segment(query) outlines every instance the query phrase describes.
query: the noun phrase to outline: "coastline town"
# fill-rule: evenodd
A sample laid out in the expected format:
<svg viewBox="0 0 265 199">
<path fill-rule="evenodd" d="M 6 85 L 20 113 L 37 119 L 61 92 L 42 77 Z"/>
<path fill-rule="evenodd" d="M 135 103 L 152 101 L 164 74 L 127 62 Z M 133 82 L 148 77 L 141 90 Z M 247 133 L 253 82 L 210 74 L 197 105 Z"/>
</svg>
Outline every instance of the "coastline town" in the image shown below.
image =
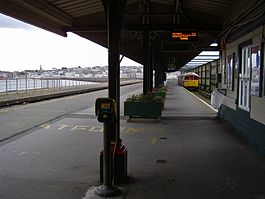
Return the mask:
<svg viewBox="0 0 265 199">
<path fill-rule="evenodd" d="M 44 78 L 55 77 L 60 78 L 58 77 L 77 78 L 107 78 L 108 76 L 108 66 L 101 66 L 87 67 L 83 68 L 80 66 L 71 68 L 63 67 L 61 69 L 53 68 L 50 70 L 43 70 L 41 65 L 39 70 L 25 70 L 20 72 L 16 71 L 12 72 L 4 71 L 0 71 L 0 79 L 13 78 L 26 78 L 24 77 L 33 78 Z M 143 67 L 141 66 L 121 66 L 120 69 L 120 77 L 123 78 L 143 78 Z"/>
</svg>

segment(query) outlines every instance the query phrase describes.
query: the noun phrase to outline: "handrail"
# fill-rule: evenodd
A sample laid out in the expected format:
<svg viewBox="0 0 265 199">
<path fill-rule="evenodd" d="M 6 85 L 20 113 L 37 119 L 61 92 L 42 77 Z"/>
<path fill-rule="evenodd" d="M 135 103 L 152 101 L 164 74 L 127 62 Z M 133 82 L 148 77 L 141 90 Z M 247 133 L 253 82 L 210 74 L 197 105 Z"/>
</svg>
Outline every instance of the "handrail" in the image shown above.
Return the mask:
<svg viewBox="0 0 265 199">
<path fill-rule="evenodd" d="M 226 96 L 227 94 L 227 89 L 217 89 L 217 91 L 218 91 L 224 95 Z"/>
<path fill-rule="evenodd" d="M 35 78 L 25 77 L 23 78 L 4 78 L 0 79 L 0 93 L 4 93 L 7 94 L 11 92 L 24 92 L 31 91 L 35 92 L 37 90 L 50 90 L 59 89 L 67 87 L 77 87 L 89 85 L 94 84 L 102 84 L 107 83 L 107 79 L 106 81 L 105 78 L 99 79 L 101 78 L 94 78 L 94 82 L 92 78 L 75 78 L 57 77 L 39 78 Z M 121 82 L 126 81 L 136 81 L 139 79 L 130 78 L 132 79 L 126 78 L 127 79 L 121 78 Z M 97 81 L 95 81 L 95 79 L 97 79 Z"/>
</svg>

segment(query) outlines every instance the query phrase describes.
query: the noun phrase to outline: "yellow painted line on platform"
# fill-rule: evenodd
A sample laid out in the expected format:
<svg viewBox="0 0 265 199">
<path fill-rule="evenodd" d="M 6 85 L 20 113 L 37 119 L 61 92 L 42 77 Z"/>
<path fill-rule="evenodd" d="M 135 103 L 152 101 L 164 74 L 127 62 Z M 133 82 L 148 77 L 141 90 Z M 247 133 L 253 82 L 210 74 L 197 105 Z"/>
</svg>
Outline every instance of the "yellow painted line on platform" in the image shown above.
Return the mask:
<svg viewBox="0 0 265 199">
<path fill-rule="evenodd" d="M 94 126 L 87 131 L 97 132 L 101 132 L 99 133 L 103 132 L 103 127 L 101 126 Z"/>
<path fill-rule="evenodd" d="M 151 144 L 155 144 L 157 142 L 157 138 L 156 137 L 152 137 L 151 140 Z"/>
<path fill-rule="evenodd" d="M 67 99 L 71 99 L 77 97 L 77 95 L 73 95 L 73 96 L 66 96 L 63 98 L 56 98 L 43 101 L 32 103 L 27 104 L 26 102 L 26 104 L 16 105 L 13 107 L 4 108 L 0 109 L 0 113 L 6 113 L 14 111 L 23 109 L 32 107 L 39 106 L 41 102 L 42 105 L 43 104 L 47 104 L 55 102 L 61 101 L 65 99 L 67 97 Z"/>
<path fill-rule="evenodd" d="M 133 133 L 144 132 L 144 129 L 142 128 L 128 128 L 127 131 L 129 133 Z"/>
<path fill-rule="evenodd" d="M 4 108 L 6 109 L 2 109 L 1 108 L 0 113 L 6 113 L 16 110 L 13 108 Z"/>
<path fill-rule="evenodd" d="M 39 126 L 39 127 L 46 130 L 60 133 L 65 131 L 74 132 L 91 132 L 102 133 L 104 130 L 102 125 L 81 125 L 63 124 L 54 124 L 46 123 Z M 142 128 L 124 127 L 120 127 L 120 132 L 123 133 L 164 133 L 164 129 L 162 128 Z M 154 143 L 156 142 L 157 138 L 155 137 L 153 137 L 151 142 Z"/>
<path fill-rule="evenodd" d="M 88 127 L 89 126 L 81 125 L 78 125 L 74 126 L 74 127 L 69 130 L 71 131 L 82 130 L 86 130 Z"/>
<path fill-rule="evenodd" d="M 59 131 L 64 129 L 68 127 L 73 127 L 73 125 L 63 125 L 59 124 L 58 126 L 60 127 L 57 129 Z"/>
<path fill-rule="evenodd" d="M 50 129 L 52 125 L 50 124 L 43 124 L 39 127 L 46 129 Z"/>
</svg>

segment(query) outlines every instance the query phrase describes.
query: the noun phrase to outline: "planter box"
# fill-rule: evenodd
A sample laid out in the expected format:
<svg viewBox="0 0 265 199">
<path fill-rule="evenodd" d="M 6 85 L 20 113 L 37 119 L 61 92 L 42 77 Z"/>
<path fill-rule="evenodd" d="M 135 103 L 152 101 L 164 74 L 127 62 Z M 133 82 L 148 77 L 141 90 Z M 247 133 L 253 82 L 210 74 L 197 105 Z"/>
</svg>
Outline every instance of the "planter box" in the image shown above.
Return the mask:
<svg viewBox="0 0 265 199">
<path fill-rule="evenodd" d="M 165 92 L 158 91 L 154 91 L 154 95 L 157 96 L 161 96 L 159 97 L 165 98 L 166 94 Z"/>
<path fill-rule="evenodd" d="M 150 102 L 124 102 L 124 115 L 126 115 L 132 117 L 157 117 L 161 116 L 162 103 Z"/>
</svg>

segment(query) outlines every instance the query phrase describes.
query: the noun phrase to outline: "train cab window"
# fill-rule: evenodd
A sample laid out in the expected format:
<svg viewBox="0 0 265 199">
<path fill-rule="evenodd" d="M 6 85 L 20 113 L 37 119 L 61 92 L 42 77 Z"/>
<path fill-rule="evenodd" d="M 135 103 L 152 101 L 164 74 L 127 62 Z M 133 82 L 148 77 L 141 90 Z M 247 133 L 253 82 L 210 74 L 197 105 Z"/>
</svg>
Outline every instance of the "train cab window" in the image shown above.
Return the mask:
<svg viewBox="0 0 265 199">
<path fill-rule="evenodd" d="M 191 80 L 191 76 L 185 76 L 184 80 Z"/>
<path fill-rule="evenodd" d="M 195 80 L 199 80 L 199 77 L 195 76 L 193 76 L 194 81 Z"/>
</svg>

